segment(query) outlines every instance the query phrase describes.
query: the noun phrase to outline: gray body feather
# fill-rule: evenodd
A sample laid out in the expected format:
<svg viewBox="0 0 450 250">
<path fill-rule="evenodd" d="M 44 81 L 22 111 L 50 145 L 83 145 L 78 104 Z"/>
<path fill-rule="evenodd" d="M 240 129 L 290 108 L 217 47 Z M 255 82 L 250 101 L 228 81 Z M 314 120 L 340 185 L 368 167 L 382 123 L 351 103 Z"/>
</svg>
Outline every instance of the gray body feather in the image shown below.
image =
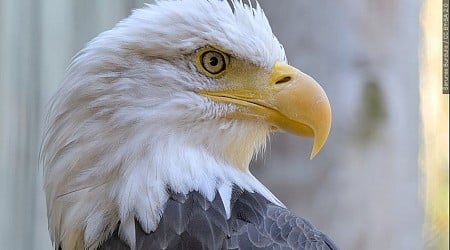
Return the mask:
<svg viewBox="0 0 450 250">
<path fill-rule="evenodd" d="M 157 229 L 149 234 L 145 233 L 137 222 L 136 225 L 136 250 L 153 249 L 250 249 L 314 249 L 333 250 L 338 249 L 328 237 L 316 229 L 307 221 L 295 215 L 285 208 L 273 204 L 257 193 L 252 193 L 235 188 L 232 195 L 231 206 L 231 216 L 228 220 L 220 195 L 217 194 L 215 200 L 211 202 L 197 192 L 192 192 L 187 195 L 173 194 L 166 205 L 163 215 Z M 117 231 L 99 248 L 102 250 L 129 250 L 128 246 L 119 238 Z"/>
</svg>

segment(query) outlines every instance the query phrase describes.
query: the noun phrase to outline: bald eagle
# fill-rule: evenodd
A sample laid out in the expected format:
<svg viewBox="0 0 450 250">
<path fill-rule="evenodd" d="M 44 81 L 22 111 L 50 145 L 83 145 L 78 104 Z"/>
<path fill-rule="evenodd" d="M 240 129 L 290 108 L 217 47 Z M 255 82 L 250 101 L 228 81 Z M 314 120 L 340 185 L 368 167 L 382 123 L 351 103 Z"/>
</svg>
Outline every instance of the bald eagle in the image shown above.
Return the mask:
<svg viewBox="0 0 450 250">
<path fill-rule="evenodd" d="M 100 34 L 75 56 L 59 89 L 50 102 L 42 150 L 49 229 L 55 249 L 296 249 L 337 249 L 330 239 L 305 220 L 288 211 L 280 201 L 249 172 L 249 164 L 253 156 L 263 148 L 270 132 L 283 131 L 298 135 L 315 137 L 311 157 L 320 151 L 328 136 L 331 122 L 330 104 L 322 88 L 310 77 L 287 63 L 284 49 L 272 32 L 266 16 L 259 5 L 239 0 L 172 0 L 160 1 L 137 10 L 110 30 Z"/>
</svg>

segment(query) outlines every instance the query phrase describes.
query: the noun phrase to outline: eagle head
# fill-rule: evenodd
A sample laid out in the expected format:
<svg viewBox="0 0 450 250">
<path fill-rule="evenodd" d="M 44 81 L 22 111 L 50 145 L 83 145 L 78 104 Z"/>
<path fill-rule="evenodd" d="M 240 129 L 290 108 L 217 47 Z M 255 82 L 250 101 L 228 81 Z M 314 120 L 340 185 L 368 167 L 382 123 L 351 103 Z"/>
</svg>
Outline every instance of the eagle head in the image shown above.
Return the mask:
<svg viewBox="0 0 450 250">
<path fill-rule="evenodd" d="M 155 230 L 168 197 L 167 190 L 183 193 L 195 190 L 212 200 L 217 190 L 224 197 L 230 197 L 232 185 L 236 185 L 251 192 L 258 192 L 275 203 L 282 205 L 270 192 L 251 175 L 248 168 L 250 160 L 264 145 L 271 131 L 284 131 L 298 135 L 315 137 L 311 157 L 320 151 L 330 131 L 331 117 L 330 105 L 322 88 L 310 77 L 287 64 L 284 49 L 272 32 L 262 8 L 237 0 L 228 1 L 212 0 L 179 0 L 174 1 L 160 1 L 137 10 L 110 30 L 102 33 L 90 42 L 74 58 L 58 91 L 52 98 L 48 114 L 42 151 L 50 232 L 54 243 L 69 249 L 94 249 L 111 234 L 120 222 L 119 235 L 132 246 L 136 220 L 146 232 Z M 223 199 L 228 214 L 227 200 Z"/>
</svg>

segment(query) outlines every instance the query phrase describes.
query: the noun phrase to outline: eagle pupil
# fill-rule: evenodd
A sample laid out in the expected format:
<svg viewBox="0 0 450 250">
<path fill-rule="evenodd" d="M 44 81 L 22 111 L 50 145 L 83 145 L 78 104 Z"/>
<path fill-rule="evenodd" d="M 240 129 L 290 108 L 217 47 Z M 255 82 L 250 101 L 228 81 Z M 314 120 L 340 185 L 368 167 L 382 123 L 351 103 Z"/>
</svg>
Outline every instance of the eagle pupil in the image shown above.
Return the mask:
<svg viewBox="0 0 450 250">
<path fill-rule="evenodd" d="M 219 59 L 216 57 L 212 57 L 211 59 L 210 57 L 210 62 L 209 62 L 211 66 L 215 67 L 216 66 L 219 64 Z"/>
</svg>

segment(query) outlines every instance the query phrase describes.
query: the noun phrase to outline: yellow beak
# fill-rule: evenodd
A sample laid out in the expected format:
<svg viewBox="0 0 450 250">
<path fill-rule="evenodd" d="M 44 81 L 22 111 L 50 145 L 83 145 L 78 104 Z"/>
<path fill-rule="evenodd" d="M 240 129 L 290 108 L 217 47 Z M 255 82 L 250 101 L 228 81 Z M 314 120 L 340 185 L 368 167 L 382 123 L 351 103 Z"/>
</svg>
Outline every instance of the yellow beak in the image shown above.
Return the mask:
<svg viewBox="0 0 450 250">
<path fill-rule="evenodd" d="M 263 84 L 249 84 L 242 89 L 231 89 L 220 91 L 204 91 L 199 94 L 209 97 L 212 101 L 235 104 L 238 107 L 236 111 L 226 115 L 227 118 L 236 119 L 261 120 L 270 124 L 273 128 L 302 136 L 314 137 L 314 143 L 311 154 L 311 159 L 319 152 L 325 143 L 329 134 L 331 123 L 331 108 L 327 97 L 324 91 L 321 87 L 314 79 L 295 68 L 283 63 L 276 63 L 273 68 L 267 83 Z"/>
</svg>

